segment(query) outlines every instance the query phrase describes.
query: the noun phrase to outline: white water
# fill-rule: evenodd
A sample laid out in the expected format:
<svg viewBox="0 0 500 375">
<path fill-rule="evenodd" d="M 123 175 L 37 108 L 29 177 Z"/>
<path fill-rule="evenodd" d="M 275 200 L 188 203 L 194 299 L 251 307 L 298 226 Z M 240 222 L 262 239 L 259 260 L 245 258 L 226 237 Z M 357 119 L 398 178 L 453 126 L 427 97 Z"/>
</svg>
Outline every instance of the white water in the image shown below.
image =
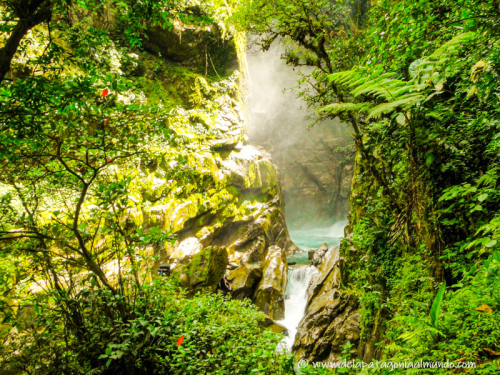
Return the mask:
<svg viewBox="0 0 500 375">
<path fill-rule="evenodd" d="M 289 298 L 285 300 L 285 318 L 277 322 L 286 327 L 288 331 L 288 335 L 283 340 L 282 345 L 286 347 L 289 352 L 293 344 L 299 323 L 304 315 L 307 302 L 307 289 L 310 281 L 313 276 L 318 273 L 316 267 L 309 265 L 301 265 L 291 269 L 288 275 L 288 283 L 286 293 Z"/>
<path fill-rule="evenodd" d="M 307 289 L 312 278 L 318 274 L 316 267 L 304 263 L 308 262 L 307 250 L 319 248 L 322 243 L 326 243 L 330 246 L 339 246 L 347 221 L 334 223 L 331 227 L 290 231 L 290 237 L 298 247 L 304 251 L 293 255 L 287 260 L 299 263 L 299 265 L 290 267 L 288 275 L 288 282 L 285 294 L 288 298 L 285 301 L 285 318 L 277 322 L 287 328 L 289 334 L 283 340 L 280 347 L 290 351 L 296 336 L 298 326 L 305 312 L 307 301 Z"/>
</svg>

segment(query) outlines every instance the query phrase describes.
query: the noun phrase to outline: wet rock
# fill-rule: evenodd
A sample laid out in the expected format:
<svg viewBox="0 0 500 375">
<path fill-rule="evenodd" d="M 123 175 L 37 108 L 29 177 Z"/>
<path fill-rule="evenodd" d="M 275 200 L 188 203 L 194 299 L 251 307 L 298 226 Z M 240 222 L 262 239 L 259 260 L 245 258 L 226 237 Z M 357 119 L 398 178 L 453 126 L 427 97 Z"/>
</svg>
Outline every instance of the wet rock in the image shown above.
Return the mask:
<svg viewBox="0 0 500 375">
<path fill-rule="evenodd" d="M 233 296 L 233 297 L 241 299 L 247 298 L 251 298 L 253 295 L 255 287 L 258 284 L 262 277 L 262 269 L 260 264 L 246 264 L 238 268 L 227 272 L 226 271 L 225 279 L 228 284 L 228 288 Z"/>
<path fill-rule="evenodd" d="M 261 325 L 265 328 L 272 330 L 274 332 L 278 333 L 287 334 L 287 328 L 282 325 L 278 323 L 269 317 L 268 315 L 264 314 L 264 320 Z"/>
<path fill-rule="evenodd" d="M 357 349 L 360 339 L 360 314 L 357 298 L 342 291 L 340 287 L 341 283 L 341 262 L 340 251 L 338 247 L 332 246 L 324 253 L 318 266 L 318 274 L 312 279 L 308 289 L 308 303 L 305 314 L 299 325 L 292 349 L 298 358 L 314 361 L 339 361 L 342 350 L 342 346 L 349 341 L 353 346 L 352 356 L 357 357 Z"/>
<path fill-rule="evenodd" d="M 279 320 L 284 319 L 284 296 L 286 285 L 288 268 L 285 253 L 279 246 L 270 246 L 264 261 L 263 270 L 263 274 L 254 296 L 255 304 L 265 313 L 269 315 L 272 319 Z"/>
<path fill-rule="evenodd" d="M 327 244 L 325 243 L 323 243 L 315 252 L 312 259 L 311 258 L 313 266 L 319 266 L 324 256 L 328 250 L 329 249 Z"/>
<path fill-rule="evenodd" d="M 308 259 L 311 260 L 311 261 L 314 266 L 318 266 L 321 262 L 322 259 L 324 255 L 328 250 L 328 244 L 324 243 L 317 249 L 313 249 L 308 251 Z"/>
<path fill-rule="evenodd" d="M 315 249 L 310 249 L 312 250 L 308 250 L 308 259 L 312 261 L 312 260 L 314 257 L 314 255 L 317 250 Z"/>
<path fill-rule="evenodd" d="M 294 244 L 292 244 L 287 250 L 287 256 L 289 256 L 293 255 L 297 253 L 303 252 L 303 250 L 299 248 Z"/>
</svg>

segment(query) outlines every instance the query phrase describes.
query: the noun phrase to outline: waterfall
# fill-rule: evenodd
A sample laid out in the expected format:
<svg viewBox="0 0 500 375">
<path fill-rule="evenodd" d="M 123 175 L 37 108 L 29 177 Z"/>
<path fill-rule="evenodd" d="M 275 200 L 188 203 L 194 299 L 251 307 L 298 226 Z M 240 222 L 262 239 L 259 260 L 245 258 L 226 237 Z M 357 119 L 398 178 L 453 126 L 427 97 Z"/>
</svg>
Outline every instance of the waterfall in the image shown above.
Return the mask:
<svg viewBox="0 0 500 375">
<path fill-rule="evenodd" d="M 289 334 L 283 340 L 280 346 L 281 348 L 285 348 L 290 351 L 293 344 L 299 323 L 304 315 L 307 302 L 307 289 L 312 278 L 312 277 L 318 273 L 316 267 L 309 265 L 299 265 L 299 266 L 291 268 L 288 275 L 288 284 L 286 290 L 287 299 L 285 301 L 285 318 L 277 322 L 287 328 Z"/>
<path fill-rule="evenodd" d="M 305 313 L 307 302 L 307 290 L 312 278 L 319 274 L 317 268 L 309 264 L 308 255 L 307 250 L 320 248 L 321 244 L 327 242 L 331 245 L 338 246 L 342 237 L 346 221 L 339 221 L 328 227 L 324 227 L 298 230 L 291 230 L 290 235 L 295 244 L 302 250 L 288 257 L 288 261 L 298 262 L 298 265 L 290 267 L 288 275 L 288 282 L 285 294 L 286 295 L 285 306 L 285 318 L 277 322 L 288 329 L 288 334 L 281 343 L 278 349 L 290 351 L 295 339 L 298 326 Z"/>
</svg>

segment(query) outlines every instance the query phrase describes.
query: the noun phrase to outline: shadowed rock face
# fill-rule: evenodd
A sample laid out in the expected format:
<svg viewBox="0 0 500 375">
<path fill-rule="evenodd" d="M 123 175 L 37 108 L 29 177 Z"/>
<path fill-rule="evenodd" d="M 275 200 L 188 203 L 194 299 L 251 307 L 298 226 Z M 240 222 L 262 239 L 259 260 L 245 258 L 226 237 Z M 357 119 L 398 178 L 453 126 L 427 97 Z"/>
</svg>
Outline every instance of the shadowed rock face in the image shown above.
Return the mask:
<svg viewBox="0 0 500 375">
<path fill-rule="evenodd" d="M 341 261 L 339 248 L 332 246 L 323 255 L 318 266 L 319 273 L 312 279 L 308 289 L 308 303 L 305 314 L 299 325 L 292 349 L 298 357 L 312 361 L 338 361 L 342 352 L 342 346 L 349 341 L 353 346 L 352 356 L 358 357 L 357 349 L 360 339 L 360 315 L 357 297 L 340 292 L 341 276 Z"/>
<path fill-rule="evenodd" d="M 159 26 L 152 26 L 146 29 L 146 34 L 147 38 L 144 38 L 143 43 L 145 49 L 152 54 L 156 56 L 161 56 L 170 60 L 188 67 L 200 73 L 207 73 L 213 75 L 225 75 L 227 68 L 237 68 L 235 47 L 232 39 L 224 40 L 216 24 L 209 24 L 202 26 L 198 26 L 185 24 L 179 21 L 175 21 L 171 28 L 163 28 Z"/>
</svg>

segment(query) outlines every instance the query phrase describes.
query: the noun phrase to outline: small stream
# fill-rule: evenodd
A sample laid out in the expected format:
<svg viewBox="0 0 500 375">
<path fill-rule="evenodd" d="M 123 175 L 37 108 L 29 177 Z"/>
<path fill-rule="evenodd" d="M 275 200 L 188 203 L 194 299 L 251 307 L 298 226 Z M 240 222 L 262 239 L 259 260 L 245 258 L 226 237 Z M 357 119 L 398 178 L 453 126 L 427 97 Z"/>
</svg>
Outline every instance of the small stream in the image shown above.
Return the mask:
<svg viewBox="0 0 500 375">
<path fill-rule="evenodd" d="M 339 246 L 343 233 L 347 221 L 342 221 L 333 224 L 332 226 L 324 228 L 316 228 L 308 230 L 302 230 L 290 231 L 290 237 L 297 247 L 304 250 L 288 257 L 288 262 L 296 262 L 296 265 L 290 266 L 288 276 L 288 282 L 285 294 L 286 295 L 285 306 L 285 318 L 277 322 L 288 329 L 288 335 L 283 339 L 281 347 L 286 347 L 289 352 L 291 350 L 299 324 L 304 315 L 307 302 L 307 291 L 311 278 L 319 272 L 311 263 L 308 259 L 308 250 L 320 248 L 321 244 L 326 243 L 330 246 Z"/>
</svg>

